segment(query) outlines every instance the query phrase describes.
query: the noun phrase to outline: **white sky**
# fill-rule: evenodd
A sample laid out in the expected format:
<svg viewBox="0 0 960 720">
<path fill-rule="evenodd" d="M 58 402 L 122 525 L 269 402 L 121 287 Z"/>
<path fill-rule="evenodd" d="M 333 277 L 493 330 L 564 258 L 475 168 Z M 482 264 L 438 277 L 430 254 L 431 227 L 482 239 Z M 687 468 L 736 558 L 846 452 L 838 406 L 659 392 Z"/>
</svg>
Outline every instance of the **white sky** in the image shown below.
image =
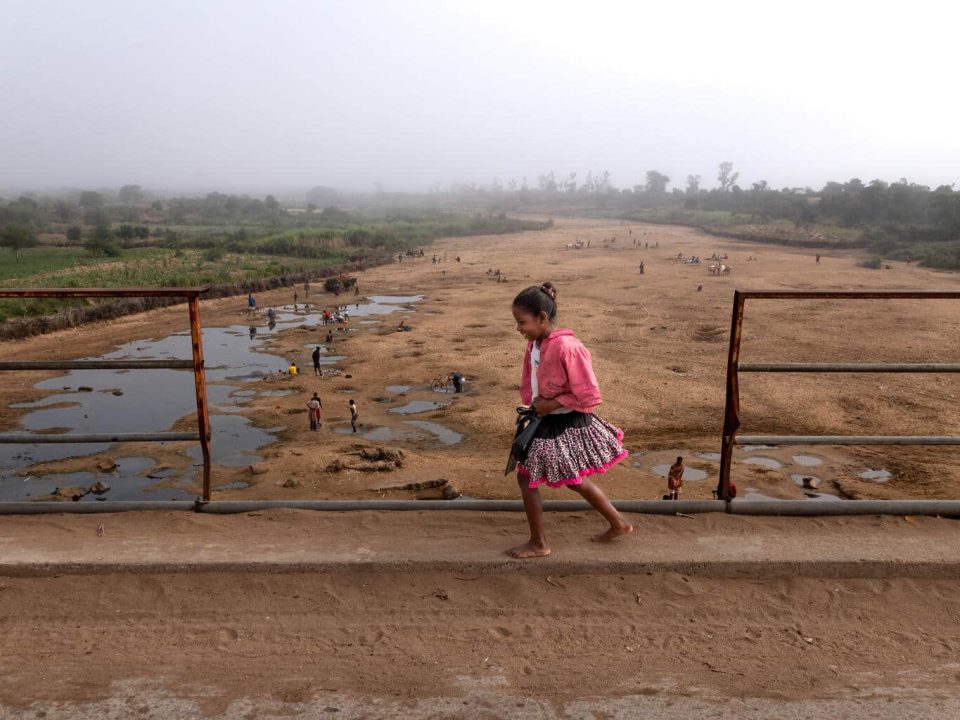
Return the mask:
<svg viewBox="0 0 960 720">
<path fill-rule="evenodd" d="M 960 8 L 955 2 L 742 2 L 641 2 L 505 0 L 348 0 L 333 2 L 298 0 L 167 0 L 152 2 L 101 0 L 3 0 L 0 15 L 0 188 L 99 187 L 133 183 L 164 190 L 284 191 L 321 184 L 346 189 L 424 190 L 437 183 L 535 180 L 539 174 L 610 170 L 618 187 L 642 183 L 647 170 L 663 171 L 682 187 L 687 174 L 700 174 L 712 188 L 719 161 L 733 160 L 742 185 L 765 178 L 773 186 L 820 186 L 828 180 L 905 178 L 932 186 L 960 182 L 956 38 Z"/>
</svg>

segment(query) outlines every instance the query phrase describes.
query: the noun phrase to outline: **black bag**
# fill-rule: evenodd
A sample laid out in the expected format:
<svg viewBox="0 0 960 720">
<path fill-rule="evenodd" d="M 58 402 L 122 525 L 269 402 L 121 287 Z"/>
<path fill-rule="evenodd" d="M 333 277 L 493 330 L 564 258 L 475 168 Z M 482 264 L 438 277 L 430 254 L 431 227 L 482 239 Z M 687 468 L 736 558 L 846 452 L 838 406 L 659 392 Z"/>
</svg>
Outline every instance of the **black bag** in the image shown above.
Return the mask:
<svg viewBox="0 0 960 720">
<path fill-rule="evenodd" d="M 525 460 L 542 420 L 532 407 L 517 407 L 517 426 L 504 475 L 508 475 L 515 470 L 517 463 Z"/>
</svg>

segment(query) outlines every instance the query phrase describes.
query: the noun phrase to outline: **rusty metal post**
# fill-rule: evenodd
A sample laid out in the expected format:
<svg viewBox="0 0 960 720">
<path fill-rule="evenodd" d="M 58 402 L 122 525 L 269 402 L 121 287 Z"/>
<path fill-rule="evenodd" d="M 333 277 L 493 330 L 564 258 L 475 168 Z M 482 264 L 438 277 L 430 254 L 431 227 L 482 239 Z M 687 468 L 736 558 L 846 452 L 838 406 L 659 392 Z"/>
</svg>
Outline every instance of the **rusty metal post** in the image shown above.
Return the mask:
<svg viewBox="0 0 960 720">
<path fill-rule="evenodd" d="M 210 500 L 211 488 L 211 462 L 209 445 L 211 437 L 207 403 L 201 328 L 199 314 L 199 296 L 191 296 L 188 300 L 192 347 L 193 366 L 197 406 L 199 436 L 203 460 L 203 482 L 202 498 L 205 503 Z"/>
<path fill-rule="evenodd" d="M 738 381 L 739 359 L 745 299 L 739 290 L 735 290 L 734 296 L 727 366 L 726 393 L 722 440 L 719 480 L 717 490 L 717 499 L 729 500 L 729 482 L 735 436 L 740 424 L 739 412 L 740 408 L 739 385 Z"/>
</svg>

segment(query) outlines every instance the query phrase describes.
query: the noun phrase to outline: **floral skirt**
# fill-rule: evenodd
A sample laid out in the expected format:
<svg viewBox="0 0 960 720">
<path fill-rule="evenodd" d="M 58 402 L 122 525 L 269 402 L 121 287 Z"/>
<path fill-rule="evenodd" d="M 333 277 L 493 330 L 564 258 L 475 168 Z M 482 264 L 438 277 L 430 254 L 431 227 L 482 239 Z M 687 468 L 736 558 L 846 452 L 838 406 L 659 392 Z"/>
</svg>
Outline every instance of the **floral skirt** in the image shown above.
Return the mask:
<svg viewBox="0 0 960 720">
<path fill-rule="evenodd" d="M 629 455 L 621 443 L 623 431 L 590 413 L 575 412 L 548 415 L 543 418 L 524 462 L 517 466 L 518 475 L 528 480 L 528 487 L 535 488 L 544 483 L 551 487 L 580 484 L 585 477 L 605 471 Z"/>
</svg>

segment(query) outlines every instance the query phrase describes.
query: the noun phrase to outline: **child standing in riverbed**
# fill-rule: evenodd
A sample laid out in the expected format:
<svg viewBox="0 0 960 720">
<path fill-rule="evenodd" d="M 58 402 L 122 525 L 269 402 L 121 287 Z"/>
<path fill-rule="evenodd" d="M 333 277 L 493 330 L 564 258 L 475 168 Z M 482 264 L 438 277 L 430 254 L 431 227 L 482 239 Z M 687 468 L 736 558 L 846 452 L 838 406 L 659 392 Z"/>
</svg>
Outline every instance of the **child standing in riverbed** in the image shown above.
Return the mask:
<svg viewBox="0 0 960 720">
<path fill-rule="evenodd" d="M 310 417 L 310 427 L 311 431 L 317 431 L 322 423 L 321 418 L 322 408 L 322 404 L 318 395 L 315 391 L 311 398 L 307 403 L 308 410 Z"/>
<path fill-rule="evenodd" d="M 517 467 L 519 485 L 530 530 L 530 541 L 506 551 L 514 558 L 529 558 L 549 555 L 551 551 L 546 541 L 543 524 L 543 505 L 538 486 L 544 483 L 551 487 L 568 487 L 585 499 L 609 522 L 610 528 L 593 538 L 604 543 L 633 531 L 633 526 L 626 522 L 598 487 L 589 480 L 588 476 L 604 472 L 628 455 L 622 444 L 622 431 L 593 414 L 592 409 L 601 403 L 601 396 L 593 370 L 589 352 L 570 330 L 554 328 L 557 309 L 556 288 L 551 283 L 525 288 L 513 301 L 512 310 L 517 329 L 528 342 L 523 365 L 520 391 L 522 403 L 531 405 L 542 420 L 526 457 Z"/>
<path fill-rule="evenodd" d="M 355 400 L 351 399 L 349 401 L 349 407 L 351 415 L 351 424 L 353 433 L 357 433 L 357 428 L 356 424 L 358 419 L 358 411 L 357 406 Z"/>
</svg>

